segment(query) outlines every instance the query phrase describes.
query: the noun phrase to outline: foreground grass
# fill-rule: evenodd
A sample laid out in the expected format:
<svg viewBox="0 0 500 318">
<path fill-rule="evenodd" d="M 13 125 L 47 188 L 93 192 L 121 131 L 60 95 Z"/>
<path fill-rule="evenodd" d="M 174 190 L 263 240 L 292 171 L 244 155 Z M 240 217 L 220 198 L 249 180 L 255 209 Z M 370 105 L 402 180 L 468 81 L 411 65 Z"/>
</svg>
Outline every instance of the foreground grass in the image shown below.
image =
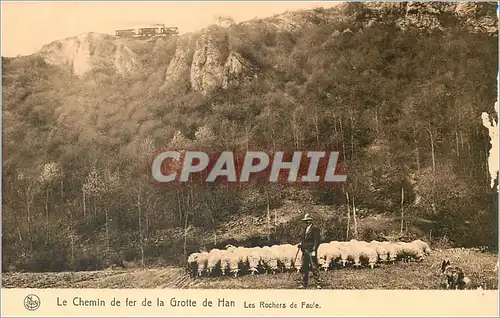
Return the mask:
<svg viewBox="0 0 500 318">
<path fill-rule="evenodd" d="M 5 273 L 2 277 L 2 286 L 9 288 L 190 288 L 223 289 L 292 289 L 297 287 L 300 277 L 298 273 L 282 273 L 273 275 L 244 276 L 237 278 L 223 277 L 191 279 L 187 278 L 183 269 L 172 267 L 157 268 L 95 271 L 91 272 L 39 273 Z M 347 268 L 322 272 L 323 288 L 332 289 L 443 289 L 443 280 L 440 274 L 440 267 L 443 259 L 449 259 L 453 265 L 457 265 L 461 267 L 472 281 L 470 288 L 481 286 L 485 289 L 498 289 L 498 274 L 494 270 L 498 255 L 490 253 L 484 253 L 465 249 L 461 250 L 436 250 L 425 261 L 418 263 L 407 263 L 383 264 L 373 270 L 365 268 L 361 269 Z"/>
</svg>

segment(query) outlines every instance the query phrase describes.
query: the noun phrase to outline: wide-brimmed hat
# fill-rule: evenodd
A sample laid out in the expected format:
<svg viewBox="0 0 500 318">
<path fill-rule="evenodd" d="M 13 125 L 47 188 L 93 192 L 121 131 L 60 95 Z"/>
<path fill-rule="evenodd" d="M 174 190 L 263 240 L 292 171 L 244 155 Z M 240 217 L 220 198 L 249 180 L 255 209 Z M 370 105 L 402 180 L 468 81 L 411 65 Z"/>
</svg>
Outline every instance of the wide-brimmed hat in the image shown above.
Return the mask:
<svg viewBox="0 0 500 318">
<path fill-rule="evenodd" d="M 304 218 L 301 219 L 301 221 L 310 221 L 314 220 L 309 214 L 305 214 Z"/>
</svg>

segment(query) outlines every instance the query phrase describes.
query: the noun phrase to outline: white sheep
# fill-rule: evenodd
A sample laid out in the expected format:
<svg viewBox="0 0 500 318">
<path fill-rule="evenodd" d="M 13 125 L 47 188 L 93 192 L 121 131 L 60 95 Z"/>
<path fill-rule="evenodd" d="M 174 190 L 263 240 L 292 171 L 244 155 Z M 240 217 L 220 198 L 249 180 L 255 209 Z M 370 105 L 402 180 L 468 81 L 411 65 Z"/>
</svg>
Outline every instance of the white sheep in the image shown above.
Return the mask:
<svg viewBox="0 0 500 318">
<path fill-rule="evenodd" d="M 327 244 L 325 251 L 324 263 L 322 265 L 323 268 L 326 272 L 330 267 L 331 265 L 341 258 L 341 253 L 338 246 L 331 244 Z"/>
<path fill-rule="evenodd" d="M 392 248 L 396 255 L 396 260 L 406 260 L 406 255 L 404 251 L 404 249 L 401 243 L 402 242 L 391 242 L 389 246 Z"/>
<path fill-rule="evenodd" d="M 414 240 L 412 243 L 420 247 L 424 254 L 429 255 L 431 254 L 431 249 L 428 243 L 425 242 L 421 240 Z"/>
<path fill-rule="evenodd" d="M 359 241 L 358 244 L 362 246 L 367 246 L 370 244 L 368 242 L 364 241 Z"/>
<path fill-rule="evenodd" d="M 361 261 L 365 264 L 367 264 L 373 269 L 376 264 L 378 260 L 378 255 L 377 250 L 369 246 L 362 246 L 360 249 L 360 257 Z"/>
<path fill-rule="evenodd" d="M 236 278 L 241 270 L 242 265 L 245 261 L 245 253 L 243 248 L 234 248 L 236 249 L 227 250 L 227 254 L 229 265 L 229 269 L 232 274 L 233 274 Z"/>
<path fill-rule="evenodd" d="M 360 267 L 361 265 L 361 250 L 365 247 L 361 245 L 356 243 L 355 244 L 351 244 L 349 248 L 348 259 L 352 261 L 354 267 Z"/>
<path fill-rule="evenodd" d="M 330 244 L 335 247 L 340 248 L 338 247 L 342 246 L 342 243 L 338 241 L 331 241 Z"/>
<path fill-rule="evenodd" d="M 196 259 L 197 265 L 198 276 L 202 276 L 202 275 L 206 270 L 207 263 L 209 254 L 208 252 L 201 252 Z"/>
<path fill-rule="evenodd" d="M 280 246 L 280 255 L 278 260 L 282 265 L 284 269 L 284 270 L 288 271 L 292 269 L 293 269 L 293 265 L 296 253 L 298 249 L 298 247 L 290 244 L 285 244 Z"/>
<path fill-rule="evenodd" d="M 190 254 L 187 261 L 188 265 L 188 269 L 191 277 L 195 277 L 197 274 L 197 259 L 200 254 L 201 253 L 196 252 L 191 254 Z"/>
<path fill-rule="evenodd" d="M 382 244 L 381 243 L 376 241 L 372 241 L 368 246 L 376 250 L 377 253 L 380 261 L 383 262 L 387 262 L 389 259 L 389 252 L 387 248 Z"/>
<path fill-rule="evenodd" d="M 349 242 L 346 243 L 350 245 L 361 243 L 359 241 L 355 239 L 351 239 Z"/>
<path fill-rule="evenodd" d="M 222 275 L 226 275 L 226 274 L 230 269 L 230 258 L 231 252 L 229 252 L 226 250 L 221 250 L 220 253 L 220 267 L 222 274 Z"/>
<path fill-rule="evenodd" d="M 402 247 L 403 259 L 405 259 L 410 262 L 411 259 L 418 260 L 422 260 L 424 256 L 424 254 L 420 247 L 417 244 L 402 242 L 397 243 Z"/>
<path fill-rule="evenodd" d="M 402 251 L 402 247 L 393 243 L 385 241 L 380 243 L 382 244 L 381 245 L 387 249 L 388 253 L 389 261 L 393 263 L 398 259 L 399 252 L 400 248 Z"/>
<path fill-rule="evenodd" d="M 339 247 L 340 255 L 340 261 L 343 267 L 345 267 L 346 266 L 348 262 L 353 260 L 350 256 L 350 247 L 346 245 Z"/>
<path fill-rule="evenodd" d="M 218 265 L 220 266 L 221 259 L 223 254 L 221 250 L 217 249 L 212 249 L 209 253 L 207 261 L 207 270 L 209 274 L 209 275 L 213 274 Z"/>
<path fill-rule="evenodd" d="M 317 257 L 318 265 L 321 267 L 325 267 L 325 265 L 328 269 L 328 265 L 326 265 L 326 258 L 330 245 L 326 243 L 322 243 L 318 246 Z"/>
<path fill-rule="evenodd" d="M 250 249 L 245 247 L 238 247 L 236 250 L 236 251 L 240 257 L 239 266 L 240 264 L 240 269 L 243 270 L 248 269 L 245 267 L 249 264 L 247 262 L 248 258 L 248 255 L 250 251 Z"/>
<path fill-rule="evenodd" d="M 297 272 L 300 272 L 302 268 L 302 252 L 299 248 L 298 253 L 296 251 L 296 257 L 294 262 L 294 266 Z"/>
<path fill-rule="evenodd" d="M 267 246 L 266 246 L 262 248 L 261 260 L 266 270 L 266 275 L 270 272 L 274 273 L 276 272 L 278 267 L 278 263 L 276 258 L 271 247 Z"/>
<path fill-rule="evenodd" d="M 247 256 L 248 266 L 251 273 L 251 275 L 256 275 L 254 274 L 258 273 L 258 268 L 260 264 L 261 260 L 261 253 L 260 248 L 254 247 L 256 248 L 253 248 L 249 249 Z"/>
<path fill-rule="evenodd" d="M 248 254 L 250 250 L 251 249 L 249 249 L 245 247 L 237 247 L 235 251 L 240 255 L 241 255 L 240 265 L 244 265 L 246 263 Z"/>
<path fill-rule="evenodd" d="M 327 262 L 330 261 L 330 264 L 338 264 L 338 262 L 341 258 L 341 254 L 340 247 L 338 246 L 332 246 L 331 255 L 327 256 Z M 331 257 L 331 260 L 329 260 L 329 257 Z"/>
<path fill-rule="evenodd" d="M 280 267 L 283 263 L 283 259 L 284 257 L 282 247 L 281 245 L 273 245 L 270 250 L 271 250 L 274 259 L 271 263 L 270 268 L 273 273 L 277 273 L 279 271 Z"/>
</svg>

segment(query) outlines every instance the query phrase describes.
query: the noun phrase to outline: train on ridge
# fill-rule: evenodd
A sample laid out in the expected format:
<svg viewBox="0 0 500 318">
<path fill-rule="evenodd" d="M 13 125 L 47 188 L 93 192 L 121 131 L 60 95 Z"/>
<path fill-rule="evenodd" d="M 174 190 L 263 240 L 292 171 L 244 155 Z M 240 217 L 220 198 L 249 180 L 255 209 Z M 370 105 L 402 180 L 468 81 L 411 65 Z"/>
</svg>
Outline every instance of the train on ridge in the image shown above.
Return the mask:
<svg viewBox="0 0 500 318">
<path fill-rule="evenodd" d="M 124 29 L 120 29 L 115 31 L 115 35 L 118 37 L 126 37 L 143 38 L 160 37 L 164 37 L 178 35 L 179 32 L 178 27 L 166 27 L 165 24 L 150 24 L 152 25 L 147 25 Z"/>
</svg>

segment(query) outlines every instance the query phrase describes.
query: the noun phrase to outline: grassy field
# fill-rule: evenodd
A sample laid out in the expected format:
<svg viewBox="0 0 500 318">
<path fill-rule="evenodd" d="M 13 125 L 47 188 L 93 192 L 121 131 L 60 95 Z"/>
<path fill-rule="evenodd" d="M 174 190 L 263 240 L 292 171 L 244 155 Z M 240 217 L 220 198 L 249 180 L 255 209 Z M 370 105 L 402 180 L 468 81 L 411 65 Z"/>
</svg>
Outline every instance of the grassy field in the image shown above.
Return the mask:
<svg viewBox="0 0 500 318">
<path fill-rule="evenodd" d="M 189 279 L 183 269 L 172 267 L 158 267 L 144 269 L 110 270 L 82 272 L 40 273 L 3 273 L 2 278 L 2 287 L 9 288 L 190 288 L 223 289 L 292 289 L 298 287 L 300 277 L 298 273 L 291 274 L 283 273 L 272 275 L 244 276 L 238 278 L 228 277 L 203 278 Z M 490 253 L 464 249 L 451 249 L 449 250 L 436 250 L 422 262 L 385 264 L 373 269 L 365 268 L 359 269 L 347 268 L 322 272 L 323 288 L 330 289 L 443 289 L 444 281 L 440 274 L 440 266 L 443 259 L 449 259 L 453 265 L 457 265 L 463 268 L 467 276 L 472 280 L 470 288 L 481 286 L 485 289 L 498 289 L 498 273 L 494 271 L 498 255 Z"/>
</svg>

